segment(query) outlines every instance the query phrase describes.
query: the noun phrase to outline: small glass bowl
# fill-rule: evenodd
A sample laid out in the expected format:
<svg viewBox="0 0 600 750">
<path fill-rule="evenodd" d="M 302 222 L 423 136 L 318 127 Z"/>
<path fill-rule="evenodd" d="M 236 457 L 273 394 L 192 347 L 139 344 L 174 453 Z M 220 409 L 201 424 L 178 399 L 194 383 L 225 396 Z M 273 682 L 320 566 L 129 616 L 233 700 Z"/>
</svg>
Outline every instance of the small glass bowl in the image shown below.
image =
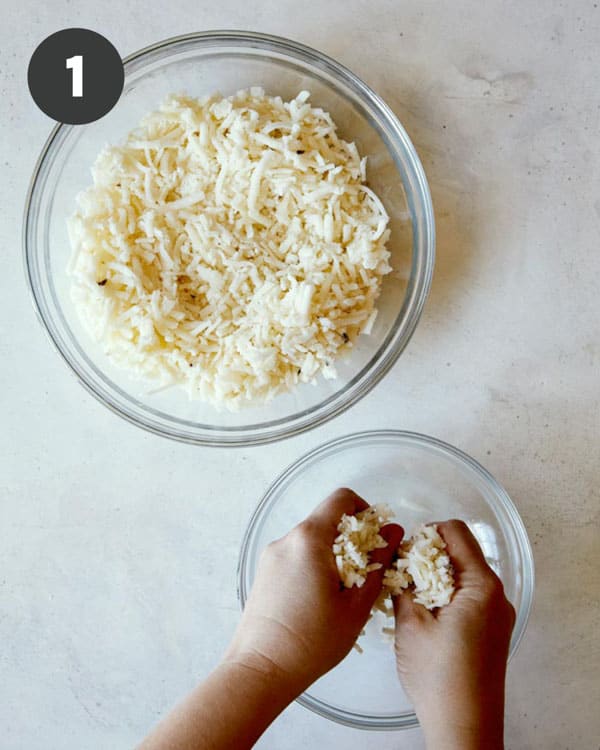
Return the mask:
<svg viewBox="0 0 600 750">
<path fill-rule="evenodd" d="M 264 443 L 303 432 L 342 412 L 363 396 L 382 378 L 403 351 L 417 325 L 430 285 L 434 261 L 434 219 L 427 181 L 412 143 L 389 107 L 349 70 L 319 52 L 286 39 L 249 32 L 226 31 L 191 34 L 163 41 L 125 58 L 125 89 L 115 108 L 99 121 L 83 126 L 57 125 L 50 135 L 34 171 L 24 218 L 24 247 L 26 271 L 37 312 L 58 352 L 90 393 L 119 415 L 150 431 L 190 443 L 206 445 L 248 445 Z M 182 388 L 152 391 L 113 365 L 84 331 L 70 299 L 67 265 L 71 253 L 65 220 L 74 212 L 76 195 L 91 183 L 90 167 L 105 144 L 116 144 L 169 94 L 184 92 L 195 97 L 219 91 L 225 95 L 256 84 L 287 99 L 308 88 L 313 103 L 330 111 L 344 138 L 356 141 L 361 154 L 368 155 L 369 184 L 379 194 L 390 216 L 392 235 L 389 246 L 394 272 L 385 278 L 378 306 L 379 313 L 371 336 L 361 336 L 350 356 L 339 362 L 339 377 L 332 382 L 320 378 L 315 386 L 305 385 L 268 403 L 232 413 L 189 399 Z"/>
<path fill-rule="evenodd" d="M 510 650 L 513 655 L 524 633 L 532 602 L 534 583 L 534 564 L 527 533 L 516 509 L 506 492 L 480 464 L 456 448 L 433 438 L 409 432 L 387 430 L 352 434 L 324 444 L 299 459 L 279 476 L 264 495 L 252 517 L 242 543 L 238 569 L 238 596 L 243 609 L 252 585 L 260 553 L 268 543 L 282 536 L 311 512 L 315 504 L 339 486 L 349 486 L 370 503 L 388 503 L 408 536 L 421 523 L 457 518 L 463 519 L 477 538 L 489 563 L 503 581 L 506 594 L 517 612 Z M 414 727 L 418 723 L 414 711 L 397 678 L 391 640 L 381 632 L 382 626 L 391 624 L 381 614 L 370 619 L 359 642 L 365 653 L 353 650 L 338 666 L 315 683 L 298 700 L 304 706 L 327 718 L 352 727 L 371 730 L 390 730 Z"/>
</svg>

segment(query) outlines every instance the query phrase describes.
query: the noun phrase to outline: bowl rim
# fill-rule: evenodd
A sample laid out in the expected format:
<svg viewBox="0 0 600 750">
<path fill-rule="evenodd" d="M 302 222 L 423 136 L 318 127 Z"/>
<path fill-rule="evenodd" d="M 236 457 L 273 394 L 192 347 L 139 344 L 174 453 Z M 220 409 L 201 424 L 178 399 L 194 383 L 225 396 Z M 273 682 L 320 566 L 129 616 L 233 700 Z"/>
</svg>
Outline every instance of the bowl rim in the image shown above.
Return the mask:
<svg viewBox="0 0 600 750">
<path fill-rule="evenodd" d="M 430 191 L 423 167 L 413 144 L 399 120 L 382 98 L 348 68 L 320 51 L 284 37 L 243 30 L 214 30 L 188 33 L 164 39 L 136 51 L 124 58 L 126 91 L 129 77 L 137 70 L 135 64 L 161 51 L 190 44 L 211 45 L 227 44 L 279 53 L 307 65 L 311 64 L 346 86 L 380 117 L 386 132 L 386 146 L 401 150 L 409 165 L 414 188 L 408 202 L 415 197 L 423 213 L 421 221 L 423 255 L 418 273 L 414 272 L 417 238 L 414 226 L 412 253 L 414 286 L 409 288 L 397 319 L 403 314 L 403 327 L 393 326 L 371 359 L 341 388 L 322 401 L 284 417 L 250 424 L 227 426 L 182 419 L 144 404 L 109 379 L 89 359 L 77 340 L 71 335 L 72 341 L 62 342 L 64 334 L 54 319 L 55 311 L 48 309 L 47 293 L 43 289 L 36 251 L 39 216 L 31 211 L 44 197 L 48 165 L 52 166 L 56 141 L 66 138 L 76 126 L 59 123 L 53 127 L 35 164 L 26 197 L 22 228 L 23 263 L 27 284 L 36 315 L 55 349 L 84 388 L 98 401 L 122 418 L 152 433 L 186 443 L 212 447 L 249 447 L 291 437 L 323 424 L 350 408 L 375 387 L 393 366 L 410 341 L 420 319 L 431 285 L 435 260 L 435 223 Z M 387 133 L 394 137 L 387 143 Z"/>
<path fill-rule="evenodd" d="M 422 433 L 396 429 L 380 429 L 350 433 L 327 441 L 308 451 L 292 462 L 272 481 L 252 513 L 241 543 L 236 572 L 238 604 L 243 611 L 250 589 L 247 584 L 250 548 L 255 534 L 285 486 L 302 472 L 303 468 L 320 458 L 336 452 L 342 448 L 376 440 L 384 440 L 431 449 L 464 465 L 486 483 L 509 519 L 522 563 L 522 581 L 521 602 L 517 614 L 510 645 L 509 660 L 513 658 L 522 641 L 532 609 L 535 584 L 535 564 L 531 545 L 525 526 L 515 505 L 505 489 L 485 467 L 465 452 L 442 440 Z M 406 712 L 392 716 L 361 715 L 331 706 L 325 702 L 310 695 L 308 690 L 296 699 L 300 704 L 323 717 L 353 728 L 386 731 L 412 728 L 419 725 L 415 712 Z"/>
</svg>

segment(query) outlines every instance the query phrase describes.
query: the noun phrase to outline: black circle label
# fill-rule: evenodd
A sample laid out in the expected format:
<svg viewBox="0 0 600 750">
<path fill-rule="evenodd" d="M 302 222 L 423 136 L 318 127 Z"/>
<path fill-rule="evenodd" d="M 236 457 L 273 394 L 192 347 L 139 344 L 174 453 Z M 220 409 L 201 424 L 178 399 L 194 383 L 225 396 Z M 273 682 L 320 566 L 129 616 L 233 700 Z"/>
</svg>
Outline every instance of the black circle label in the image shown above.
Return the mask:
<svg viewBox="0 0 600 750">
<path fill-rule="evenodd" d="M 119 99 L 124 85 L 124 70 L 121 58 L 114 46 L 103 36 L 91 30 L 79 28 L 72 28 L 59 31 L 46 38 L 36 49 L 30 61 L 28 71 L 28 84 L 31 95 L 38 107 L 50 117 L 59 122 L 71 124 L 81 124 L 93 122 L 108 113 Z"/>
</svg>

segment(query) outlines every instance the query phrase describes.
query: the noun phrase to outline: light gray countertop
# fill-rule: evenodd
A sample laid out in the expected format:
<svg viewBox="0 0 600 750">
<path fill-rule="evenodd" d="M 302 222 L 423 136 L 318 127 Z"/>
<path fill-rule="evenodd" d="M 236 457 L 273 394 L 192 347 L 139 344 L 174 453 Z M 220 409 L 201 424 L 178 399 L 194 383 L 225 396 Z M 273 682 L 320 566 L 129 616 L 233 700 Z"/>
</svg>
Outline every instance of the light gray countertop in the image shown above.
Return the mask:
<svg viewBox="0 0 600 750">
<path fill-rule="evenodd" d="M 63 0 L 43 4 L 27 1 L 3 5 L 0 35 L 1 189 L 0 245 L 4 254 L 0 282 L 0 746 L 5 750 L 128 748 L 216 662 L 238 618 L 235 573 L 239 542 L 251 511 L 270 481 L 294 458 L 327 439 L 360 429 L 395 427 L 429 433 L 457 445 L 482 462 L 509 490 L 528 528 L 536 559 L 537 591 L 529 628 L 508 673 L 507 747 L 516 750 L 597 750 L 600 736 L 599 613 L 600 272 L 599 233 L 600 9 L 595 2 L 357 1 L 313 2 L 221 0 L 217 3 Z M 345 63 L 389 102 L 415 142 L 431 184 L 438 228 L 438 258 L 432 293 L 414 339 L 393 370 L 358 406 L 321 428 L 267 448 L 231 451 L 198 449 L 149 435 L 114 416 L 86 393 L 55 354 L 35 318 L 22 272 L 20 233 L 23 202 L 30 174 L 51 124 L 28 97 L 25 69 L 35 46 L 51 32 L 67 26 L 86 26 L 107 35 L 123 55 L 175 33 L 214 28 L 246 28 L 285 35 L 316 47 Z M 337 726 L 294 704 L 258 743 L 262 750 L 326 747 L 346 750 L 424 748 L 419 730 L 375 735 Z"/>
</svg>

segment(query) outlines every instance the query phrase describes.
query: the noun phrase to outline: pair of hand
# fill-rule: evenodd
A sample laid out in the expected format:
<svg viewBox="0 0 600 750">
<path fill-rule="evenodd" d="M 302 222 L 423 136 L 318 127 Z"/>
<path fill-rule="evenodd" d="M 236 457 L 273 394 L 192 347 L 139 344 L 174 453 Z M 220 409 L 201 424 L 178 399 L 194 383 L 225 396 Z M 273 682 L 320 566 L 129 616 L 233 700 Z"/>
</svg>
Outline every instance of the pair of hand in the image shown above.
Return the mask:
<svg viewBox="0 0 600 750">
<path fill-rule="evenodd" d="M 416 710 L 430 748 L 442 747 L 446 750 L 485 747 L 489 750 L 502 747 L 505 671 L 515 614 L 504 594 L 502 583 L 486 562 L 479 546 L 464 522 L 453 520 L 437 524 L 454 567 L 456 591 L 449 605 L 433 613 L 414 603 L 409 591 L 395 598 L 395 651 L 398 674 Z M 383 564 L 380 570 L 371 572 L 363 588 L 342 589 L 332 553 L 332 545 L 341 515 L 362 511 L 368 504 L 349 489 L 337 490 L 303 522 L 266 549 L 260 559 L 258 571 L 239 626 L 225 659 L 276 676 L 296 695 L 340 662 L 353 646 L 380 591 L 384 568 L 388 567 L 404 534 L 400 526 L 391 523 L 380 530 L 389 545 L 372 553 L 371 560 Z"/>
</svg>

